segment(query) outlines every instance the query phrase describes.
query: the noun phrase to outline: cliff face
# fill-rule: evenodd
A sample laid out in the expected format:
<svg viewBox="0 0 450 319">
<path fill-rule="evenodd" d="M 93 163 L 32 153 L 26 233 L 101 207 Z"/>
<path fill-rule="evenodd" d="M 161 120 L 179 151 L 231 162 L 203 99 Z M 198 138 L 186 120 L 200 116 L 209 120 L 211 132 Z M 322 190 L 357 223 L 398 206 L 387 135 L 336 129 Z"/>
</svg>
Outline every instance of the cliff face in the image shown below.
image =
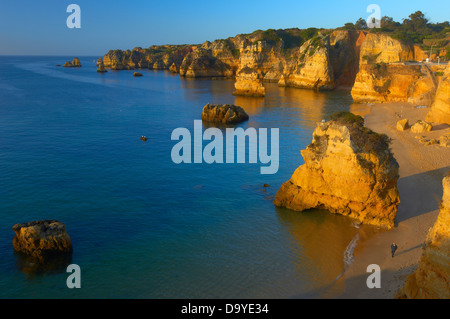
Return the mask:
<svg viewBox="0 0 450 319">
<path fill-rule="evenodd" d="M 431 105 L 434 98 L 436 87 L 435 83 L 426 65 L 414 64 L 415 65 L 393 64 L 387 64 L 382 62 L 380 63 L 360 64 L 358 73 L 353 87 L 351 91 L 354 102 L 408 102 L 423 105 Z"/>
<path fill-rule="evenodd" d="M 353 86 L 359 67 L 360 52 L 361 46 L 366 37 L 366 33 L 353 31 L 333 31 L 330 35 L 330 59 L 336 86 L 344 86 L 349 87 Z"/>
<path fill-rule="evenodd" d="M 211 42 L 207 41 L 200 46 L 190 45 L 175 45 L 153 46 L 147 49 L 135 48 L 131 51 L 111 50 L 103 58 L 105 68 L 116 70 L 144 68 L 159 70 L 166 69 L 185 77 L 195 78 L 200 77 L 224 77 L 237 79 L 236 92 L 245 92 L 254 85 L 254 93 L 259 96 L 262 89 L 259 84 L 260 80 L 267 82 L 275 82 L 282 86 L 324 90 L 331 90 L 337 87 L 345 87 L 352 88 L 352 96 L 356 102 L 378 102 L 401 101 L 431 106 L 437 86 L 437 81 L 432 70 L 428 66 L 405 61 L 424 59 L 425 53 L 417 46 L 407 45 L 387 35 L 345 30 L 320 30 L 312 28 L 303 30 L 295 29 L 257 31 Z M 256 80 L 248 78 L 247 72 L 240 77 L 238 72 L 247 68 L 254 70 L 258 76 Z"/>
<path fill-rule="evenodd" d="M 194 46 L 184 45 L 165 45 L 163 46 L 153 46 L 147 49 L 137 48 L 130 50 L 123 51 L 121 50 L 111 50 L 103 56 L 104 66 L 113 70 L 131 70 L 140 68 L 160 70 L 165 69 L 169 69 L 174 63 L 176 67 L 179 67 L 187 54 L 193 50 Z"/>
<path fill-rule="evenodd" d="M 274 201 L 274 205 L 300 211 L 315 208 L 320 208 L 352 217 L 357 219 L 363 223 L 377 225 L 389 228 L 393 227 L 399 201 L 399 195 L 397 190 L 398 164 L 389 150 L 388 144 L 384 137 L 373 132 L 363 127 L 363 119 L 359 117 L 358 123 L 346 124 L 341 124 L 340 120 L 320 123 L 313 133 L 313 142 L 306 149 L 301 151 L 305 163 L 296 169 L 290 180 L 284 183 L 278 192 Z"/>
<path fill-rule="evenodd" d="M 450 65 L 448 65 L 445 70 L 444 76 L 442 77 L 437 90 L 435 100 L 432 106 L 431 110 L 427 115 L 427 121 L 450 124 Z"/>
<path fill-rule="evenodd" d="M 431 105 L 436 91 L 436 80 L 433 73 L 426 65 L 415 63 L 405 63 L 405 61 L 411 61 L 417 58 L 423 59 L 423 52 L 417 47 L 406 45 L 386 35 L 380 34 L 368 34 L 362 43 L 360 52 L 359 69 L 351 93 L 355 102 L 407 102 L 425 105 Z"/>
<path fill-rule="evenodd" d="M 443 196 L 437 221 L 428 233 L 423 252 L 417 270 L 412 274 L 407 277 L 404 287 L 397 293 L 396 298 L 423 299 L 450 299 L 450 284 L 449 280 L 450 276 L 450 213 L 450 175 L 443 179 Z"/>
<path fill-rule="evenodd" d="M 263 79 L 261 75 L 255 70 L 248 67 L 244 67 L 243 69 L 238 72 L 236 78 L 234 95 L 240 95 L 257 97 L 261 97 L 265 96 L 265 89 L 263 85 Z"/>
<path fill-rule="evenodd" d="M 355 31 L 333 31 L 322 33 L 317 30 L 286 29 L 288 30 L 279 30 L 256 31 L 252 34 L 240 35 L 230 38 L 211 42 L 207 41 L 200 46 L 176 46 L 172 45 L 160 46 L 153 46 L 147 49 L 135 48 L 131 51 L 111 50 L 103 58 L 105 67 L 115 70 L 144 68 L 155 69 L 167 69 L 186 77 L 237 77 L 239 71 L 248 68 L 253 69 L 263 81 L 276 82 L 283 86 L 287 86 L 328 90 L 334 88 L 338 85 L 352 86 L 356 74 L 359 57 L 359 47 L 363 34 Z"/>
<path fill-rule="evenodd" d="M 279 85 L 284 86 L 303 88 L 314 89 L 330 90 L 335 88 L 334 76 L 330 61 L 330 50 L 329 37 L 318 36 L 305 42 L 300 48 L 297 53 L 294 62 L 288 63 L 283 75 L 279 82 Z"/>
<path fill-rule="evenodd" d="M 377 63 L 383 62 L 386 63 L 390 63 L 402 61 L 414 60 L 414 54 L 415 50 L 413 46 L 407 45 L 387 35 L 373 33 L 369 33 L 362 44 L 361 49 L 360 64 Z"/>
</svg>

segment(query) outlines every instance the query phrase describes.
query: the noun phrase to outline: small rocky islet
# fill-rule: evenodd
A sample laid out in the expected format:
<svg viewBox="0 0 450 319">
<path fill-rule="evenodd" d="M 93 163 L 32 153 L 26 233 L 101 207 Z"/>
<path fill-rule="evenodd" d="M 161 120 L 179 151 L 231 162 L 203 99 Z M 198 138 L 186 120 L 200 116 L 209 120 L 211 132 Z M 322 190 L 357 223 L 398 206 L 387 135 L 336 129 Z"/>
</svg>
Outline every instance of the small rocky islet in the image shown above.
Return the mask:
<svg viewBox="0 0 450 319">
<path fill-rule="evenodd" d="M 237 124 L 248 120 L 249 116 L 242 107 L 234 105 L 228 104 L 206 104 L 203 108 L 201 116 L 202 121 L 214 123 L 227 124 Z"/>
<path fill-rule="evenodd" d="M 41 220 L 24 223 L 15 224 L 12 228 L 15 234 L 12 242 L 15 251 L 22 253 L 35 258 L 40 262 L 45 262 L 49 259 L 55 256 L 70 254 L 72 253 L 72 242 L 66 230 L 65 224 L 57 220 Z"/>
</svg>

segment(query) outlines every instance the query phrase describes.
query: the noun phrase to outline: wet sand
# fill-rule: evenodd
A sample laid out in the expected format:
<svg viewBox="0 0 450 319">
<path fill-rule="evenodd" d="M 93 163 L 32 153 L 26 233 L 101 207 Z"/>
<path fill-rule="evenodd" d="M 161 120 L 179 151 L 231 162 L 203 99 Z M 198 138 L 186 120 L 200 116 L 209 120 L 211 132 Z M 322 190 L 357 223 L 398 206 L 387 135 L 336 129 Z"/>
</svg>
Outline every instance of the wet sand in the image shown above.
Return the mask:
<svg viewBox="0 0 450 319">
<path fill-rule="evenodd" d="M 430 108 L 417 108 L 413 105 L 406 103 L 390 103 L 388 104 L 356 105 L 349 111 L 365 117 L 367 127 L 379 133 L 384 133 L 392 138 L 391 148 L 400 167 L 398 185 L 401 201 L 397 214 L 395 228 L 378 232 L 367 236 L 361 236 L 354 253 L 354 262 L 344 273 L 346 289 L 338 298 L 392 299 L 400 287 L 402 287 L 408 274 L 412 273 L 416 268 L 422 252 L 422 245 L 425 240 L 427 233 L 436 220 L 439 210 L 438 205 L 442 195 L 442 179 L 450 169 L 450 147 L 443 147 L 439 145 L 425 145 L 419 142 L 418 136 L 428 139 L 437 138 L 450 132 L 450 126 L 434 123 L 433 131 L 419 134 L 414 133 L 409 129 L 403 132 L 395 130 L 397 121 L 403 118 L 408 118 L 410 126 L 420 119 L 424 120 Z M 378 264 L 381 269 L 381 288 L 368 288 L 366 282 L 371 273 L 366 271 L 369 264 Z M 393 259 L 389 248 L 394 241 L 398 247 Z"/>
</svg>

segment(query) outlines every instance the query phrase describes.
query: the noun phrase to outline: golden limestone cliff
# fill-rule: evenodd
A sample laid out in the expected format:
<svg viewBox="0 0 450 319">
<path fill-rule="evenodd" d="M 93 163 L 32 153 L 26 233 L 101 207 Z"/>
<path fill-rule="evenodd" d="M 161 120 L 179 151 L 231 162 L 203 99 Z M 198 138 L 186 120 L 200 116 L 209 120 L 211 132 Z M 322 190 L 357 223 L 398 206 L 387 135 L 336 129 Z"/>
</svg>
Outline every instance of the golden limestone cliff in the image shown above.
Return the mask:
<svg viewBox="0 0 450 319">
<path fill-rule="evenodd" d="M 429 67 L 425 64 L 413 62 L 408 62 L 419 58 L 423 58 L 423 53 L 418 47 L 407 45 L 386 35 L 369 33 L 362 43 L 360 53 L 359 69 L 351 92 L 354 102 L 407 102 L 430 106 L 433 101 L 437 86 L 437 82 L 434 74 Z"/>
<path fill-rule="evenodd" d="M 263 85 L 263 79 L 262 75 L 255 70 L 248 67 L 245 67 L 239 71 L 236 76 L 235 88 L 236 90 L 232 93 L 235 95 L 251 96 L 256 97 L 261 97 L 265 96 L 265 89 Z"/>
<path fill-rule="evenodd" d="M 138 48 L 131 50 L 111 50 L 103 58 L 105 68 L 116 70 L 145 68 L 158 70 L 165 69 L 184 77 L 195 78 L 207 77 L 212 78 L 234 78 L 238 81 L 236 91 L 247 92 L 246 86 L 254 87 L 254 94 L 261 97 L 259 81 L 274 82 L 282 86 L 322 90 L 332 90 L 337 87 L 352 88 L 351 93 L 355 102 L 408 102 L 427 106 L 432 104 L 438 83 L 433 67 L 426 64 L 414 62 L 423 60 L 426 56 L 419 46 L 408 45 L 385 34 L 350 30 L 320 30 L 315 28 L 303 29 L 292 28 L 283 30 L 258 30 L 250 34 L 242 34 L 232 37 L 211 42 L 207 41 L 200 45 L 172 45 L 152 46 L 146 49 Z M 256 81 L 248 78 L 247 71 L 239 79 L 239 72 L 248 67 L 258 74 Z"/>
<path fill-rule="evenodd" d="M 319 123 L 313 134 L 313 141 L 306 149 L 301 151 L 305 163 L 297 168 L 291 178 L 281 186 L 274 201 L 274 205 L 300 211 L 315 208 L 325 209 L 331 212 L 345 215 L 359 220 L 360 222 L 390 228 L 394 227 L 394 222 L 400 200 L 397 189 L 398 171 L 398 164 L 389 149 L 389 140 L 386 135 L 378 134 L 364 127 L 364 121 L 361 117 L 348 113 L 340 113 L 333 116 L 331 121 Z"/>
<path fill-rule="evenodd" d="M 330 61 L 329 37 L 323 36 L 317 36 L 303 44 L 297 52 L 297 58 L 294 63 L 289 64 L 278 84 L 281 86 L 285 86 L 312 89 L 331 90 L 335 88 L 334 76 Z"/>
<path fill-rule="evenodd" d="M 439 214 L 437 220 L 434 225 L 429 231 L 424 245 L 423 253 L 418 266 L 415 272 L 407 277 L 405 284 L 396 295 L 396 298 L 407 299 L 450 299 L 450 198 L 450 174 L 443 179 L 443 195 Z"/>
<path fill-rule="evenodd" d="M 179 67 L 187 54 L 196 47 L 188 45 L 164 45 L 162 46 L 152 46 L 146 49 L 144 49 L 137 47 L 132 50 L 128 50 L 124 51 L 120 50 L 111 50 L 106 54 L 103 57 L 104 66 L 113 70 L 130 70 L 142 68 L 145 69 L 152 69 L 159 70 L 168 69 L 175 63 L 175 67 Z"/>
<path fill-rule="evenodd" d="M 445 72 L 439 84 L 436 94 L 435 100 L 432 106 L 430 111 L 427 115 L 427 121 L 441 123 L 445 123 L 450 124 L 450 65 L 448 65 L 445 70 Z"/>
<path fill-rule="evenodd" d="M 276 82 L 283 86 L 310 88 L 328 90 L 333 89 L 338 85 L 352 85 L 356 75 L 359 58 L 360 35 L 365 35 L 361 32 L 340 30 L 330 31 L 323 31 L 313 28 L 301 30 L 294 29 L 257 31 L 211 42 L 207 41 L 200 46 L 194 45 L 175 45 L 153 46 L 147 49 L 137 48 L 130 50 L 110 50 L 103 58 L 105 68 L 116 70 L 129 70 L 142 68 L 155 69 L 166 69 L 181 76 L 194 78 L 201 77 L 226 77 L 231 78 L 238 77 L 238 72 L 246 68 L 254 69 L 265 82 Z"/>
</svg>

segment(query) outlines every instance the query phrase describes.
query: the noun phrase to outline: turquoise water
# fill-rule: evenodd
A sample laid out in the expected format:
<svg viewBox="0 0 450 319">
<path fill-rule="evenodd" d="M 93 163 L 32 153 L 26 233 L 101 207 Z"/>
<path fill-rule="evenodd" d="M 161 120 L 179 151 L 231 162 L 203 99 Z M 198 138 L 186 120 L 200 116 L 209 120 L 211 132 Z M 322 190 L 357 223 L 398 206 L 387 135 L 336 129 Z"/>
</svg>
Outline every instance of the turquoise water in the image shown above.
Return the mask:
<svg viewBox="0 0 450 319">
<path fill-rule="evenodd" d="M 300 151 L 310 143 L 316 123 L 336 111 L 349 110 L 352 100 L 348 92 L 319 92 L 279 87 L 275 84 L 266 84 L 266 98 L 233 97 L 234 82 L 229 80 L 190 80 L 162 71 L 143 70 L 144 77 L 134 79 L 132 70 L 97 74 L 94 57 L 80 57 L 83 67 L 78 69 L 56 67 L 73 57 L 0 57 L 0 298 L 310 298 L 334 296 L 342 291 L 342 282 L 335 280 L 344 267 L 344 251 L 358 231 L 348 218 L 318 211 L 300 213 L 275 208 L 272 201 L 278 189 L 302 162 Z M 275 175 L 260 175 L 260 164 L 173 164 L 170 154 L 175 142 L 170 139 L 174 128 L 185 127 L 193 132 L 193 121 L 200 118 L 202 108 L 207 103 L 232 103 L 242 106 L 251 118 L 239 127 L 280 128 L 280 167 Z M 57 219 L 65 223 L 74 247 L 71 262 L 81 267 L 81 289 L 67 289 L 65 265 L 42 272 L 35 272 L 12 250 L 13 224 L 40 219 Z M 143 135 L 149 137 L 146 143 L 138 138 Z"/>
</svg>

